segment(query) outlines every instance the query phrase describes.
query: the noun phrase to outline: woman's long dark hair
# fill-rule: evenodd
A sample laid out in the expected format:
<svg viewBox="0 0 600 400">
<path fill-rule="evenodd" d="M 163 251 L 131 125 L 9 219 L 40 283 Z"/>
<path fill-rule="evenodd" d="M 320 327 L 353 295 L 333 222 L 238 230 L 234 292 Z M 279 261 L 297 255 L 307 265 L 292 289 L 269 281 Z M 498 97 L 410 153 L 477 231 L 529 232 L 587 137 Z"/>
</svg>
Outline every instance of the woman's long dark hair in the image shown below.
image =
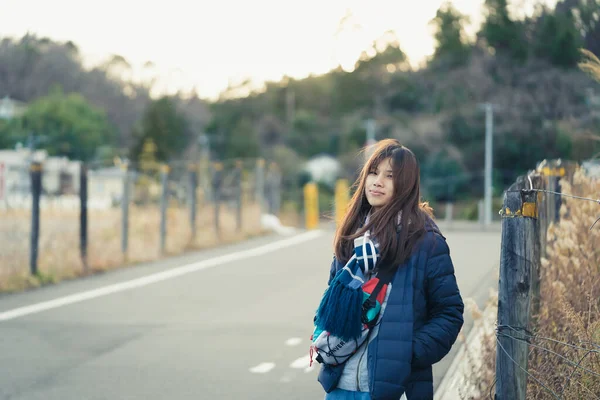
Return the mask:
<svg viewBox="0 0 600 400">
<path fill-rule="evenodd" d="M 354 239 L 362 235 L 368 230 L 379 241 L 381 260 L 378 267 L 385 268 L 391 268 L 400 265 L 411 255 L 414 245 L 424 235 L 426 222 L 432 215 L 432 210 L 427 203 L 420 203 L 420 175 L 418 161 L 413 153 L 394 139 L 387 139 L 379 142 L 374 152 L 361 170 L 360 175 L 353 186 L 356 190 L 350 202 L 348 210 L 336 232 L 334 244 L 336 258 L 343 263 L 347 262 L 352 256 L 354 249 Z M 391 160 L 394 189 L 393 195 L 389 203 L 378 209 L 372 211 L 368 223 L 362 226 L 371 208 L 365 195 L 366 179 L 370 171 L 375 170 L 381 162 L 387 158 Z M 401 225 L 398 227 L 398 215 L 402 211 Z"/>
</svg>

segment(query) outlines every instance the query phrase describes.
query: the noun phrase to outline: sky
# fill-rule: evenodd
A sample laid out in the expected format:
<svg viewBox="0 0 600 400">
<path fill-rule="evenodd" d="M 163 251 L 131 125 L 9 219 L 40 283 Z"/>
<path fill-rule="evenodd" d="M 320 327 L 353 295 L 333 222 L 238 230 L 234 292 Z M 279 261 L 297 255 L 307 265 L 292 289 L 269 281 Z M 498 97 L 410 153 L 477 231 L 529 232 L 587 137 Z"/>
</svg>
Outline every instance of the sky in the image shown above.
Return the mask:
<svg viewBox="0 0 600 400">
<path fill-rule="evenodd" d="M 159 77 L 157 90 L 170 93 L 179 89 L 188 90 L 195 87 L 200 97 L 213 99 L 230 84 L 236 84 L 250 78 L 258 85 L 265 81 L 278 81 L 285 75 L 296 78 L 325 73 L 340 64 L 348 70 L 371 42 L 390 30 L 395 31 L 401 46 L 415 67 L 435 51 L 430 22 L 443 0 L 306 0 L 300 1 L 278 0 L 218 0 L 212 1 L 168 0 L 106 0 L 90 2 L 79 0 L 0 0 L 0 37 L 20 37 L 28 32 L 60 41 L 72 40 L 79 48 L 87 66 L 95 65 L 113 54 L 121 55 L 132 65 L 134 78 L 143 77 L 142 67 L 148 60 L 155 64 L 152 74 Z M 473 25 L 469 32 L 475 32 L 482 19 L 482 0 L 454 0 L 454 6 L 470 17 Z M 342 17 L 351 14 L 340 33 L 338 29 Z"/>
</svg>

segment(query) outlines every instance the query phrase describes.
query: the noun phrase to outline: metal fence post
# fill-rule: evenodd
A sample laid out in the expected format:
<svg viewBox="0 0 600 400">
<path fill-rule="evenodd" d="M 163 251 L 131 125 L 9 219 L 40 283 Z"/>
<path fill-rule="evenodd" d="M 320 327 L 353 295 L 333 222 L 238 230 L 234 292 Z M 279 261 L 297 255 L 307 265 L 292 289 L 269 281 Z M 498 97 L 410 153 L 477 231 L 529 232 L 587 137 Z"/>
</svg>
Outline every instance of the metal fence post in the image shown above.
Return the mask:
<svg viewBox="0 0 600 400">
<path fill-rule="evenodd" d="M 83 266 L 86 273 L 89 272 L 88 257 L 87 258 L 88 248 L 88 209 L 87 205 L 88 199 L 88 167 L 83 163 L 81 163 L 80 168 L 80 240 L 80 252 Z"/>
<path fill-rule="evenodd" d="M 242 230 L 242 223 L 243 201 L 242 174 L 243 168 L 243 164 L 241 160 L 236 160 L 235 165 L 235 179 L 236 201 L 236 225 L 238 233 Z"/>
<path fill-rule="evenodd" d="M 257 203 L 258 201 L 261 215 L 265 210 L 265 160 L 261 158 L 257 160 L 256 169 L 256 175 L 255 180 L 256 184 L 255 191 L 256 189 L 255 195 Z"/>
<path fill-rule="evenodd" d="M 168 194 L 168 187 L 169 165 L 163 165 L 161 169 L 161 188 L 160 211 L 160 252 L 162 256 L 165 252 L 166 245 L 167 223 Z"/>
<path fill-rule="evenodd" d="M 32 208 L 31 213 L 32 217 L 31 222 L 30 245 L 30 272 L 33 276 L 38 274 L 39 233 L 40 229 L 40 200 L 42 189 L 42 174 L 43 168 L 41 163 L 37 162 L 32 162 L 30 168 L 32 203 Z"/>
<path fill-rule="evenodd" d="M 124 258 L 127 259 L 128 249 L 129 208 L 130 196 L 130 174 L 127 162 L 121 166 L 123 173 L 123 191 L 121 199 L 122 220 L 121 223 L 121 248 Z"/>
<path fill-rule="evenodd" d="M 191 236 L 191 241 L 194 242 L 196 237 L 196 225 L 197 197 L 198 179 L 197 166 L 194 164 L 189 164 L 189 204 Z"/>
<path fill-rule="evenodd" d="M 223 174 L 223 164 L 219 162 L 215 162 L 213 165 L 213 170 L 212 179 L 214 199 L 214 220 L 216 233 L 219 239 L 221 235 L 220 218 L 220 210 L 221 194 L 221 190 Z"/>
</svg>

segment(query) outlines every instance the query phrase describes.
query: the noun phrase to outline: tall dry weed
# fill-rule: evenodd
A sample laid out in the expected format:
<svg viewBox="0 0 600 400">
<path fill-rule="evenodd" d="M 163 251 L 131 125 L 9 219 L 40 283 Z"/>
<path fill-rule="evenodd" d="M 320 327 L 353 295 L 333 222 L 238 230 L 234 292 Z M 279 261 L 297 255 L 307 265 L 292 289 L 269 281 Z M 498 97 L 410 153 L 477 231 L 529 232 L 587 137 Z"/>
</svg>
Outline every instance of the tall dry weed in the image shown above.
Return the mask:
<svg viewBox="0 0 600 400">
<path fill-rule="evenodd" d="M 563 400 L 600 398 L 600 299 L 600 228 L 598 224 L 590 231 L 591 226 L 600 215 L 600 203 L 563 197 L 560 212 L 560 222 L 548 228 L 547 258 L 542 259 L 541 276 L 540 311 L 534 319 L 535 323 L 534 330 L 538 337 L 543 337 L 570 344 L 571 346 L 544 339 L 534 339 L 532 343 L 547 350 L 533 347 L 529 359 L 529 371 Z M 565 179 L 561 180 L 562 192 L 595 199 L 600 195 L 600 181 L 589 178 L 579 169 L 570 183 Z M 538 400 L 556 398 L 530 379 L 526 398 Z M 573 364 L 592 371 L 597 375 L 575 368 Z M 562 355 L 566 360 L 548 351 Z M 596 350 L 590 353 L 585 349 Z"/>
<path fill-rule="evenodd" d="M 493 290 L 490 295 L 486 304 L 485 315 L 479 310 L 474 302 L 469 305 L 468 299 L 464 299 L 466 307 L 471 313 L 475 322 L 474 330 L 479 329 L 482 336 L 474 337 L 475 342 L 468 342 L 465 337 L 461 337 L 465 349 L 467 372 L 465 375 L 465 379 L 458 391 L 461 399 L 466 400 L 480 400 L 493 398 L 495 378 L 495 364 L 496 360 L 495 355 L 496 350 L 494 325 L 488 326 L 489 321 L 484 320 L 491 314 L 494 318 L 494 322 L 497 314 L 498 291 Z"/>
<path fill-rule="evenodd" d="M 567 400 L 600 399 L 600 283 L 600 222 L 590 231 L 592 225 L 600 215 L 600 204 L 589 201 L 574 199 L 562 196 L 559 223 L 548 228 L 547 237 L 547 257 L 542 259 L 539 315 L 532 315 L 532 330 L 536 336 L 531 341 L 528 365 L 528 372 L 543 383 L 548 389 L 543 388 L 532 379 L 528 379 L 527 400 L 563 399 Z M 469 372 L 462 399 L 481 400 L 494 398 L 496 340 L 495 331 L 486 332 L 480 347 L 480 352 L 468 360 Z M 595 199 L 600 198 L 600 181 L 589 178 L 580 170 L 576 170 L 571 183 L 564 178 L 561 182 L 561 191 L 565 193 Z"/>
</svg>

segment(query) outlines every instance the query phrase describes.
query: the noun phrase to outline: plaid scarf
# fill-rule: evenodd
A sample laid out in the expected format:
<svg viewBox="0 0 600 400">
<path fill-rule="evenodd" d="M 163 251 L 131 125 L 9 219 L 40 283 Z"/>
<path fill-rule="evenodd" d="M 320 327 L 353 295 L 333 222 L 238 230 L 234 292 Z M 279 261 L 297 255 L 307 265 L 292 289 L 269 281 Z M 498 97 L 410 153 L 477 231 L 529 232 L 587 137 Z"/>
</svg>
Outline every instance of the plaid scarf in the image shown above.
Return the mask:
<svg viewBox="0 0 600 400">
<path fill-rule="evenodd" d="M 357 339 L 361 337 L 363 326 L 361 320 L 364 297 L 362 287 L 365 282 L 365 276 L 376 268 L 379 256 L 378 244 L 367 231 L 364 235 L 354 240 L 354 254 L 346 264 L 336 275 L 324 294 L 316 314 L 315 323 L 318 330 L 328 332 L 345 340 Z"/>
</svg>

